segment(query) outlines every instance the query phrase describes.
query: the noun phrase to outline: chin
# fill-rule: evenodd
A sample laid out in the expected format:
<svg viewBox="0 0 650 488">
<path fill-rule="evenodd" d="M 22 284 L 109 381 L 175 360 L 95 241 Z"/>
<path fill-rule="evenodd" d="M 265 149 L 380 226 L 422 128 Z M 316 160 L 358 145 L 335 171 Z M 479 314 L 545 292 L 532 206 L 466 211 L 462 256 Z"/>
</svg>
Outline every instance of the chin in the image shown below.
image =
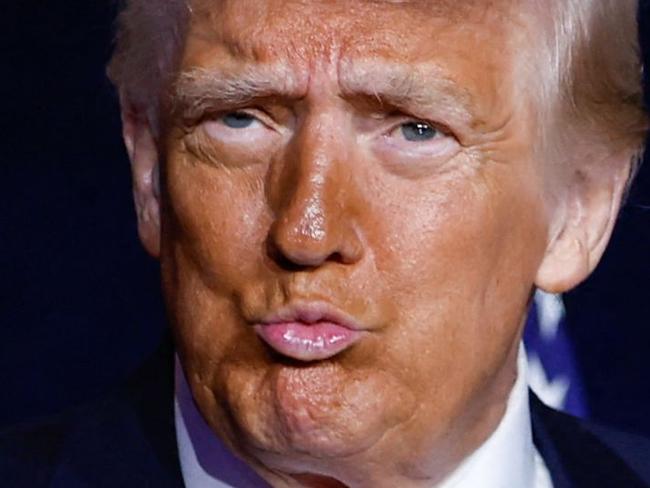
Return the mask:
<svg viewBox="0 0 650 488">
<path fill-rule="evenodd" d="M 245 452 L 252 454 L 265 463 L 279 464 L 288 459 L 309 461 L 348 457 L 369 450 L 381 440 L 385 433 L 411 418 L 416 404 L 413 395 L 388 374 L 369 369 L 347 369 L 334 359 L 304 364 L 270 364 L 261 370 L 245 365 L 230 367 L 221 389 L 212 391 L 219 403 L 227 407 L 225 418 L 231 423 L 226 430 L 233 433 L 238 438 L 230 440 Z"/>
</svg>

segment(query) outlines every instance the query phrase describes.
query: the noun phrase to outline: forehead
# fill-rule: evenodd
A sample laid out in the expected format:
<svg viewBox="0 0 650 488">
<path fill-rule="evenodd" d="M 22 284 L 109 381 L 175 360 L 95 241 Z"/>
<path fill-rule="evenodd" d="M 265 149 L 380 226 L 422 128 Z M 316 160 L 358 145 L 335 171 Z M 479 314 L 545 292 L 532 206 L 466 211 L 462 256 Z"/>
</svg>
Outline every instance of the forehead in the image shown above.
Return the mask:
<svg viewBox="0 0 650 488">
<path fill-rule="evenodd" d="M 516 10 L 512 1 L 502 0 L 322 0 L 193 0 L 189 40 L 220 43 L 230 54 L 266 62 L 268 58 L 292 56 L 304 60 L 325 56 L 332 58 L 348 55 L 409 55 L 408 61 L 435 56 L 441 48 L 450 51 L 461 50 L 464 44 L 468 46 L 481 43 L 484 51 L 504 48 L 515 21 Z M 443 43 L 454 37 L 455 43 Z"/>
<path fill-rule="evenodd" d="M 192 0 L 192 15 L 181 70 L 197 68 L 216 68 L 220 71 L 242 72 L 249 65 L 273 64 L 284 66 L 294 85 L 306 88 L 315 70 L 340 75 L 343 68 L 370 62 L 391 67 L 400 64 L 417 72 L 418 67 L 459 85 L 468 95 L 481 101 L 483 112 L 488 114 L 501 104 L 499 92 L 513 94 L 510 84 L 514 83 L 516 58 L 520 59 L 517 36 L 521 31 L 521 12 L 516 0 L 328 0 Z"/>
</svg>

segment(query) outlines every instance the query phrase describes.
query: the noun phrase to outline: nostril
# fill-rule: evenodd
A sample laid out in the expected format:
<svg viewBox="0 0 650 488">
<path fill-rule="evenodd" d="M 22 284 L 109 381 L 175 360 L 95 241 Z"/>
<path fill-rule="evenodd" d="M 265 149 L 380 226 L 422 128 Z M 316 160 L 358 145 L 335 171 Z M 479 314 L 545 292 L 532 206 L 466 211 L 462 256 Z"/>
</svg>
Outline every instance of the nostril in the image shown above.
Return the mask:
<svg viewBox="0 0 650 488">
<path fill-rule="evenodd" d="M 342 264 L 346 264 L 346 261 L 343 256 L 342 253 L 338 252 L 334 252 L 328 257 L 328 261 L 334 262 Z"/>
<path fill-rule="evenodd" d="M 342 264 L 347 264 L 344 254 L 338 251 L 330 252 L 322 252 L 322 250 L 312 249 L 305 243 L 294 243 L 290 246 L 282 246 L 273 239 L 269 238 L 266 245 L 268 257 L 284 270 L 291 271 L 299 271 L 320 266 L 327 262 Z"/>
<path fill-rule="evenodd" d="M 267 239 L 267 254 L 271 260 L 284 270 L 294 272 L 303 270 L 311 266 L 309 266 L 291 259 L 287 254 L 281 250 L 279 246 L 275 243 L 273 239 Z"/>
<path fill-rule="evenodd" d="M 327 264 L 351 265 L 359 261 L 363 255 L 363 245 L 356 228 L 352 227 L 350 223 L 345 221 L 330 225 L 321 226 L 322 234 L 315 238 L 313 234 L 303 232 L 304 226 L 295 225 L 296 219 L 283 218 L 275 221 L 269 229 L 266 240 L 266 255 L 274 264 L 287 271 L 298 271 L 318 268 Z"/>
<path fill-rule="evenodd" d="M 294 272 L 302 271 L 309 268 L 314 266 L 297 263 L 281 255 L 280 258 L 276 260 L 276 263 L 283 269 L 287 271 Z"/>
</svg>

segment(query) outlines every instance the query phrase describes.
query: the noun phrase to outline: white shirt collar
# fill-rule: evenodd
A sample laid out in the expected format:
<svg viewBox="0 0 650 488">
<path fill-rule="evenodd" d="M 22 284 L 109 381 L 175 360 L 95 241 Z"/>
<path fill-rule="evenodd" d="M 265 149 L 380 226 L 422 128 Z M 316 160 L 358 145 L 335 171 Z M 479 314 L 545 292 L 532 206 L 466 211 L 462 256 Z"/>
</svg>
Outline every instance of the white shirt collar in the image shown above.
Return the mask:
<svg viewBox="0 0 650 488">
<path fill-rule="evenodd" d="M 533 445 L 528 397 L 527 364 L 524 348 L 520 347 L 518 362 L 518 376 L 509 398 L 505 414 L 498 426 L 491 436 L 444 481 L 437 488 L 509 488 L 513 487 L 552 488 L 550 475 L 541 457 Z M 251 468 L 234 456 L 211 430 L 196 407 L 178 359 L 176 359 L 175 376 L 176 391 L 175 398 L 175 419 L 178 449 L 182 473 L 186 488 L 259 488 L 268 486 Z"/>
</svg>

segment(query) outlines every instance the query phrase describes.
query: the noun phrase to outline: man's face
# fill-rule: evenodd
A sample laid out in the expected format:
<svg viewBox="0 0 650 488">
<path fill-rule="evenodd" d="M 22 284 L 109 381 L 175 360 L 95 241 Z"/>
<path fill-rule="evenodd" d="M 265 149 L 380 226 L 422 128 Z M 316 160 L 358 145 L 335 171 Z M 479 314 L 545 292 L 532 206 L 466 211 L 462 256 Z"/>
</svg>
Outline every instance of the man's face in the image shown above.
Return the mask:
<svg viewBox="0 0 650 488">
<path fill-rule="evenodd" d="M 378 476 L 390 466 L 422 478 L 463 456 L 489 434 L 500 417 L 515 374 L 515 358 L 522 320 L 546 243 L 545 203 L 540 193 L 546 176 L 532 157 L 534 124 L 524 93 L 523 63 L 516 44 L 517 19 L 503 6 L 489 2 L 231 1 L 196 0 L 178 82 L 163 137 L 162 216 L 162 264 L 165 293 L 181 359 L 199 408 L 213 429 L 234 449 L 262 471 L 336 473 L 337 479 L 354 480 L 364 462 L 374 464 Z"/>
</svg>

